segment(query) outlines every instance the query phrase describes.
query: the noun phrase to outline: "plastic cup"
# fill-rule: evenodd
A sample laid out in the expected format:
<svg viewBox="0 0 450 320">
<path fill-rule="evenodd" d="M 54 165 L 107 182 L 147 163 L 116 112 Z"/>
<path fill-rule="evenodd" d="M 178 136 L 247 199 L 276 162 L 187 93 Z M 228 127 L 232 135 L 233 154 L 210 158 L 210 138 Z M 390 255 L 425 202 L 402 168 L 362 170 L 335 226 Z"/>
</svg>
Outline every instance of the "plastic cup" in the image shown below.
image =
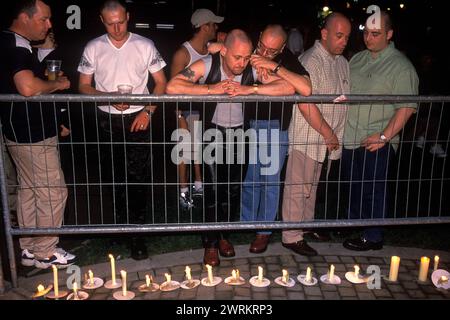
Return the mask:
<svg viewBox="0 0 450 320">
<path fill-rule="evenodd" d="M 47 60 L 47 66 L 48 80 L 52 81 L 56 80 L 61 69 L 61 65 L 62 61 L 60 60 Z"/>
<path fill-rule="evenodd" d="M 121 84 L 117 86 L 118 92 L 121 94 L 131 94 L 133 89 L 133 86 L 128 84 Z"/>
</svg>

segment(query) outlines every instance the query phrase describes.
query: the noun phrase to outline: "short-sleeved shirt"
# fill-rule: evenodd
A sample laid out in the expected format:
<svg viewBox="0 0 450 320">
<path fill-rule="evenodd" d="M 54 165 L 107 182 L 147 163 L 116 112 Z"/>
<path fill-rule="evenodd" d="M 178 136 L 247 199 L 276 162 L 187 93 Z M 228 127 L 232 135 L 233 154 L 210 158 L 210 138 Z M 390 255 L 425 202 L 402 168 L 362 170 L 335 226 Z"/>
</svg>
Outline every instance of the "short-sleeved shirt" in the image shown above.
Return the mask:
<svg viewBox="0 0 450 320">
<path fill-rule="evenodd" d="M 165 62 L 151 40 L 136 34 L 130 32 L 127 41 L 119 48 L 115 47 L 110 40 L 107 34 L 101 36 L 90 41 L 85 48 L 77 70 L 81 73 L 89 75 L 94 74 L 95 88 L 100 91 L 107 92 L 117 92 L 117 86 L 121 84 L 128 84 L 133 86 L 132 94 L 149 94 L 147 86 L 149 73 L 155 73 L 167 66 Z M 131 105 L 130 108 L 122 112 L 108 105 L 98 107 L 103 111 L 115 114 L 135 113 L 144 107 L 141 105 Z"/>
<path fill-rule="evenodd" d="M 299 60 L 304 66 L 309 73 L 312 85 L 312 94 L 316 95 L 325 94 L 348 94 L 350 91 L 350 78 L 348 61 L 341 55 L 331 55 L 323 46 L 318 39 L 312 47 L 300 56 Z M 302 152 L 312 159 L 319 162 L 323 162 L 326 156 L 327 148 L 323 137 L 314 129 L 307 122 L 298 108 L 295 107 L 289 130 L 289 135 L 292 148 Z M 330 125 L 340 142 L 342 142 L 342 140 L 348 106 L 344 104 L 316 104 L 325 121 Z M 329 157 L 331 159 L 339 159 L 342 150 L 341 148 L 332 152 Z"/>
<path fill-rule="evenodd" d="M 0 115 L 4 134 L 8 140 L 20 143 L 36 143 L 44 140 L 48 138 L 56 136 L 57 130 L 56 107 L 52 104 L 45 103 L 21 102 L 2 102 L 0 105 Z M 21 71 L 28 70 L 32 71 L 35 76 L 43 76 L 39 69 L 40 63 L 37 58 L 32 52 L 32 48 L 29 40 L 15 33 L 8 31 L 0 32 L 0 71 L 0 94 L 19 94 L 14 81 L 15 74 Z"/>
<path fill-rule="evenodd" d="M 390 43 L 384 50 L 380 52 L 376 58 L 373 58 L 369 50 L 365 50 L 355 55 L 350 62 L 351 90 L 352 94 L 396 95 L 418 95 L 419 80 L 415 68 L 405 55 L 395 48 L 394 43 Z M 397 104 L 351 104 L 349 108 L 348 117 L 344 134 L 344 147 L 348 149 L 353 149 L 359 147 L 362 140 L 367 137 L 375 133 L 383 131 L 386 127 L 398 108 L 417 108 L 417 104 L 413 103 L 401 103 Z M 397 135 L 391 141 L 395 145 L 399 139 Z"/>
</svg>

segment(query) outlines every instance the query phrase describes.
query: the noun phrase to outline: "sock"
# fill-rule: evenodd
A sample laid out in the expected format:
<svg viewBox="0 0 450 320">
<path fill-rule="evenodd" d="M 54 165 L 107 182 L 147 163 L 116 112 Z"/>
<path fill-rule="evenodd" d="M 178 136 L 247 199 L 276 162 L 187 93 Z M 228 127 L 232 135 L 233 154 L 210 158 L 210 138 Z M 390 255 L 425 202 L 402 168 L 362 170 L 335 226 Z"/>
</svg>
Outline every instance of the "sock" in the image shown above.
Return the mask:
<svg viewBox="0 0 450 320">
<path fill-rule="evenodd" d="M 194 183 L 196 191 L 197 190 L 201 190 L 202 188 L 202 181 L 195 181 Z"/>
<path fill-rule="evenodd" d="M 189 189 L 187 188 L 189 187 L 183 187 L 181 188 L 180 189 L 180 193 L 187 193 Z"/>
</svg>

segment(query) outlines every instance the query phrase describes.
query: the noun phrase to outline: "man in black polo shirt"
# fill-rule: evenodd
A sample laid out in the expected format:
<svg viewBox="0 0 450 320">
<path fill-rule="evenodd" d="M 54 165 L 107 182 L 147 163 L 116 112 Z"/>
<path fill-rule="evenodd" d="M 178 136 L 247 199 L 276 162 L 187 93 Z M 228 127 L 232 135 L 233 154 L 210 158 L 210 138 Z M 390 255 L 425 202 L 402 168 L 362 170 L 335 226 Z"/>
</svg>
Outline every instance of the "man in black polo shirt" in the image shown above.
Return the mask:
<svg viewBox="0 0 450 320">
<path fill-rule="evenodd" d="M 286 158 L 289 144 L 288 131 L 293 109 L 292 103 L 259 103 L 255 105 L 247 104 L 244 111 L 246 125 L 257 132 L 258 139 L 257 152 L 257 158 L 249 162 L 242 189 L 242 202 L 241 221 L 264 222 L 271 222 L 275 220 L 279 207 L 280 185 L 280 177 Z M 287 35 L 280 25 L 268 25 L 261 34 L 257 45 L 256 52 L 252 55 L 251 64 L 263 78 L 274 74 L 288 83 L 301 95 L 309 96 L 312 90 L 308 72 L 289 50 L 285 50 Z M 271 233 L 270 231 L 259 231 L 250 246 L 249 251 L 253 253 L 261 253 L 266 250 Z M 269 144 L 265 144 L 261 140 L 265 135 Z M 270 160 L 263 159 L 265 153 Z"/>
<path fill-rule="evenodd" d="M 53 228 L 61 226 L 67 197 L 67 191 L 57 149 L 57 122 L 55 117 L 54 108 L 39 103 L 21 102 L 17 103 L 1 102 L 0 113 L 6 143 L 17 169 L 19 184 L 17 213 L 20 228 Z M 62 76 L 53 81 L 45 81 L 36 76 L 36 68 L 39 64 L 32 52 L 30 41 L 39 41 L 45 38 L 51 25 L 50 19 L 51 13 L 50 7 L 42 0 L 18 0 L 13 2 L 13 20 L 9 29 L 0 33 L 0 94 L 19 94 L 28 97 L 67 89 L 71 86 L 69 80 Z M 67 266 L 73 263 L 75 256 L 56 246 L 60 238 L 53 236 L 45 237 L 22 237 L 20 240 L 22 264 L 26 266 L 35 266 L 39 268 L 47 268 L 52 265 Z"/>
</svg>

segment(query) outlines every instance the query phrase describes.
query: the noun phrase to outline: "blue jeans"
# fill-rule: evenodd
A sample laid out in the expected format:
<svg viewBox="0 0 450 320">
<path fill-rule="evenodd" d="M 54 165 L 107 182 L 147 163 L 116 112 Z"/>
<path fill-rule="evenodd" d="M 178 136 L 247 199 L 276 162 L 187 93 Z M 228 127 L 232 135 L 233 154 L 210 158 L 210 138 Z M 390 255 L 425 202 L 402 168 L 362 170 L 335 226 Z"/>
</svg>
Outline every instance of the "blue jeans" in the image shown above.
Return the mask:
<svg viewBox="0 0 450 320">
<path fill-rule="evenodd" d="M 342 160 L 342 181 L 351 183 L 349 189 L 350 195 L 348 210 L 349 219 L 381 219 L 386 217 L 389 201 L 388 197 L 389 193 L 387 182 L 388 176 L 388 168 L 390 160 L 394 155 L 394 150 L 389 143 L 375 152 L 370 152 L 362 147 L 355 149 L 343 149 Z M 382 228 L 378 227 L 364 228 L 363 237 L 372 242 L 379 242 L 383 240 Z"/>
<path fill-rule="evenodd" d="M 255 121 L 250 121 L 250 128 L 256 130 L 258 142 L 254 151 L 255 156 L 251 158 L 251 152 L 246 174 L 242 188 L 242 202 L 241 221 L 274 221 L 276 217 L 279 205 L 280 187 L 280 175 L 287 155 L 288 147 L 288 131 L 280 131 L 280 124 L 278 120 L 259 120 Z M 263 140 L 261 142 L 261 136 L 263 139 L 267 136 L 267 148 Z M 269 231 L 259 232 L 259 234 L 272 234 Z M 276 133 L 270 130 L 277 130 L 279 137 L 277 138 Z M 277 139 L 273 142 L 272 139 Z"/>
</svg>

